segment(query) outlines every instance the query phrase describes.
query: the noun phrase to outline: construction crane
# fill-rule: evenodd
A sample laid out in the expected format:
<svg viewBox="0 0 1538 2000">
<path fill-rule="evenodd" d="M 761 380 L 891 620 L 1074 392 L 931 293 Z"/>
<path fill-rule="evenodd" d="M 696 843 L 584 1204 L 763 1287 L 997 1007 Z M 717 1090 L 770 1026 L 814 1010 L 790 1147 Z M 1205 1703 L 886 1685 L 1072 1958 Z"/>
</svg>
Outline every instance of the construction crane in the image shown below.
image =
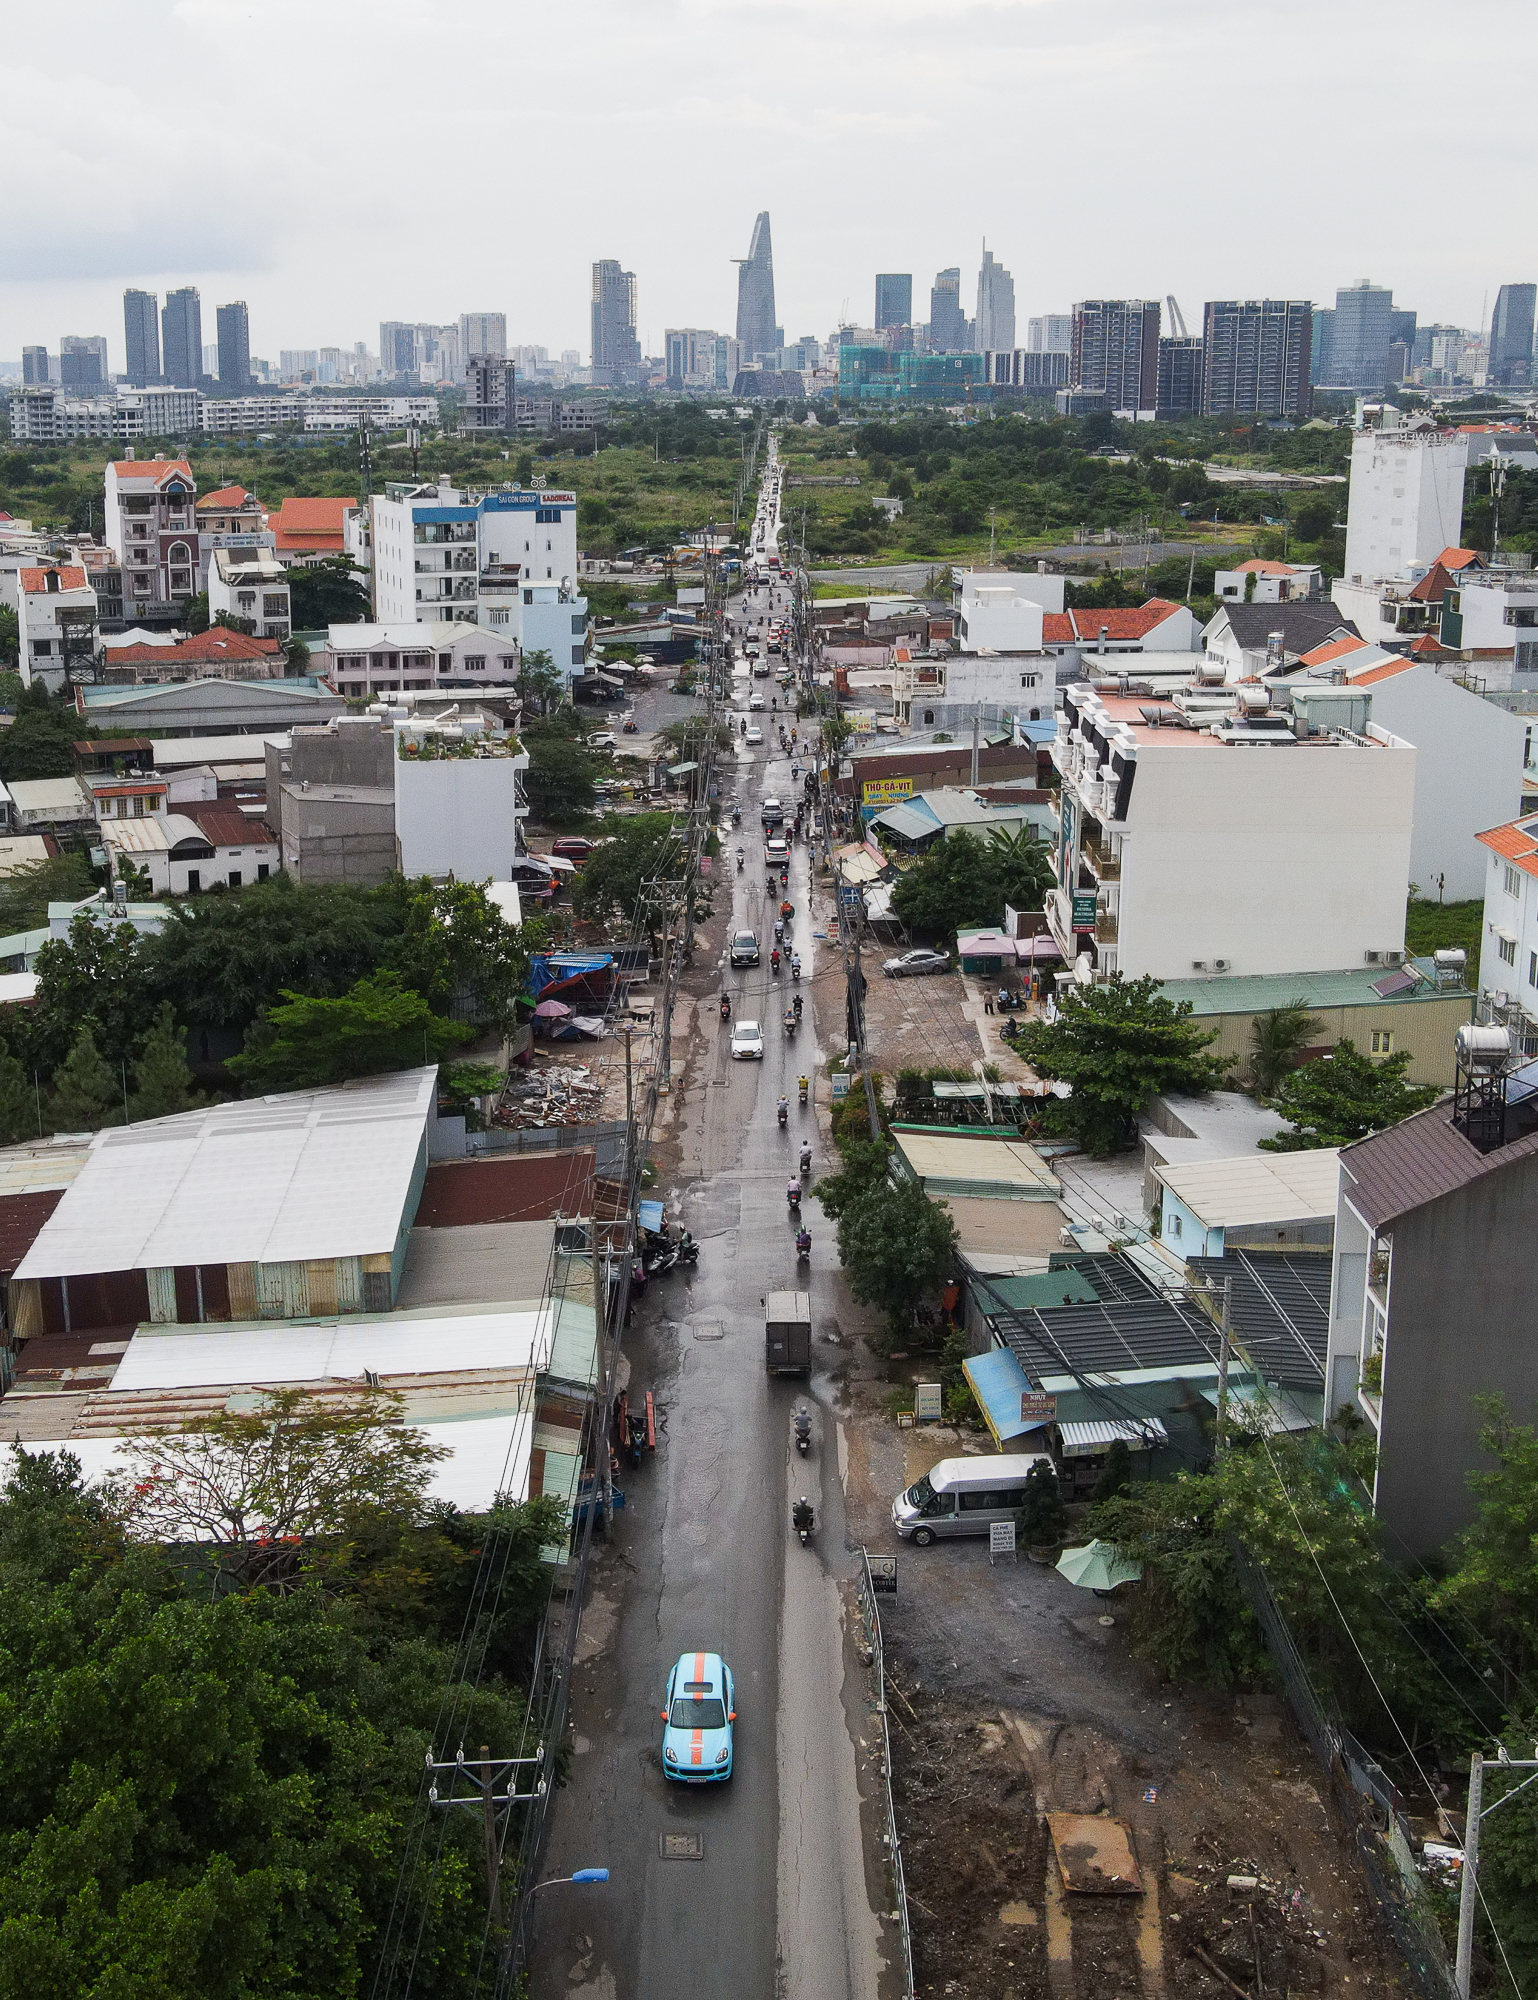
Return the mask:
<svg viewBox="0 0 1538 2000">
<path fill-rule="evenodd" d="M 1170 315 L 1173 336 L 1183 339 L 1190 338 L 1182 313 L 1174 296 L 1167 295 L 1166 302 Z"/>
</svg>

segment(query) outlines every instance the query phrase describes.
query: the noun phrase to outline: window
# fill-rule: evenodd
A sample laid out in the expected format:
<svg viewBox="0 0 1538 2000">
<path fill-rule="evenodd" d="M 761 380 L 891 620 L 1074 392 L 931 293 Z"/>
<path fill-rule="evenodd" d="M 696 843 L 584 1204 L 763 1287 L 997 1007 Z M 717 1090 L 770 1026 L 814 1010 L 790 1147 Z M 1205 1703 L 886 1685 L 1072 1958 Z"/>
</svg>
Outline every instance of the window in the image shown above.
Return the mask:
<svg viewBox="0 0 1538 2000">
<path fill-rule="evenodd" d="M 1517 948 L 1515 939 L 1501 938 L 1499 942 L 1499 955 L 1501 962 L 1514 967 L 1516 962 L 1516 952 Z"/>
<path fill-rule="evenodd" d="M 42 658 L 50 656 L 52 652 L 52 640 L 35 640 L 32 645 L 32 650 L 34 658 Z"/>
<path fill-rule="evenodd" d="M 1522 676 L 1538 676 L 1538 641 L 1529 639 L 1516 642 L 1513 652 L 1513 666 L 1514 674 Z"/>
<path fill-rule="evenodd" d="M 1376 1055 L 1389 1055 L 1393 1053 L 1393 1045 L 1394 1039 L 1392 1031 L 1374 1029 L 1371 1033 L 1371 1054 Z"/>
<path fill-rule="evenodd" d="M 1520 897 L 1521 891 L 1521 878 L 1518 870 L 1509 864 L 1504 867 L 1504 888 L 1507 895 L 1514 897 Z"/>
<path fill-rule="evenodd" d="M 1021 677 L 1021 683 L 1022 688 L 1034 689 L 1038 684 L 1038 676 L 1034 674 L 1023 674 Z"/>
<path fill-rule="evenodd" d="M 1183 1235 L 1183 1218 L 1178 1212 L 1172 1212 L 1168 1219 L 1168 1234 L 1177 1239 Z"/>
<path fill-rule="evenodd" d="M 228 887 L 237 888 L 242 885 L 242 872 L 238 869 L 233 869 L 228 872 Z"/>
<path fill-rule="evenodd" d="M 148 802 L 143 795 L 135 795 L 132 802 L 134 817 L 145 817 Z"/>
<path fill-rule="evenodd" d="M 559 525 L 561 520 L 561 512 L 559 508 L 551 508 L 545 507 L 535 509 L 535 525 Z M 547 548 L 551 546 L 548 540 Z"/>
<path fill-rule="evenodd" d="M 485 655 L 467 655 L 464 659 L 464 667 L 469 670 L 484 670 L 486 663 Z"/>
<path fill-rule="evenodd" d="M 263 615 L 270 618 L 287 616 L 288 607 L 285 592 L 264 593 L 263 602 Z"/>
<path fill-rule="evenodd" d="M 1538 987 L 1538 952 L 1530 952 L 1527 979 L 1528 983 Z"/>
<path fill-rule="evenodd" d="M 268 879 L 270 872 L 270 868 L 269 864 L 262 863 L 257 865 L 257 880 L 260 882 Z"/>
<path fill-rule="evenodd" d="M 242 612 L 254 610 L 256 600 L 255 591 L 242 591 L 237 594 L 237 602 Z"/>
</svg>

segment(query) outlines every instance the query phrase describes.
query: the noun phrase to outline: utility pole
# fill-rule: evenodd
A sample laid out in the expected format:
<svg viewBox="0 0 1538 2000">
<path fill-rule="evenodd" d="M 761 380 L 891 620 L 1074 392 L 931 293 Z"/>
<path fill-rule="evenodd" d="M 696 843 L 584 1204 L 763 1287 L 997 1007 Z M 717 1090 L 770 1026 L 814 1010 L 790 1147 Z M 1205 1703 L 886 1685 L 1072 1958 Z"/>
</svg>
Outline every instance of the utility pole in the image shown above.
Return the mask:
<svg viewBox="0 0 1538 2000">
<path fill-rule="evenodd" d="M 1513 1760 L 1500 1745 L 1497 1758 L 1487 1761 L 1479 1751 L 1472 1753 L 1463 1852 L 1455 1968 L 1455 1987 L 1459 2000 L 1470 2000 L 1475 1903 L 1478 1898 L 1477 1877 L 1481 1822 L 1538 1780 L 1538 1743 L 1532 1760 Z M 1496 1770 L 1527 1770 L 1534 1774 L 1486 1808 L 1482 1805 L 1485 1769 Z"/>
<path fill-rule="evenodd" d="M 1231 1345 L 1231 1321 L 1232 1275 L 1226 1275 L 1222 1278 L 1217 1423 L 1214 1453 L 1215 1459 L 1220 1459 L 1224 1451 L 1228 1401 Z"/>
<path fill-rule="evenodd" d="M 500 1889 L 500 1868 L 495 1813 L 491 1789 L 489 1785 L 482 1793 L 483 1834 L 489 1910 L 493 1927 L 500 1930 L 502 1923 L 502 1911 Z M 481 1744 L 479 1754 L 482 1766 L 490 1763 L 490 1745 Z"/>
<path fill-rule="evenodd" d="M 974 717 L 970 773 L 970 783 L 973 790 L 977 787 L 979 780 L 980 737 L 981 715 L 981 704 L 979 703 Z"/>
</svg>

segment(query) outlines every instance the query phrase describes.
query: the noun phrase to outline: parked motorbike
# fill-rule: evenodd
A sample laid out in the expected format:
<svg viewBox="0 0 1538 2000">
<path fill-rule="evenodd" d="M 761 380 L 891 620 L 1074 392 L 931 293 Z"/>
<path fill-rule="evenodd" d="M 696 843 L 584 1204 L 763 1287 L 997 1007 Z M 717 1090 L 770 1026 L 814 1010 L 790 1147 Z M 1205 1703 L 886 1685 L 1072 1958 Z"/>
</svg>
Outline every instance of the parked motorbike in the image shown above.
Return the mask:
<svg viewBox="0 0 1538 2000">
<path fill-rule="evenodd" d="M 798 1406 L 794 1414 L 793 1424 L 796 1448 L 804 1456 L 809 1448 L 811 1436 L 811 1414 L 803 1407 Z"/>
<path fill-rule="evenodd" d="M 677 1260 L 681 1266 L 697 1266 L 699 1257 L 699 1244 L 688 1231 L 684 1229 L 677 1245 Z"/>
</svg>

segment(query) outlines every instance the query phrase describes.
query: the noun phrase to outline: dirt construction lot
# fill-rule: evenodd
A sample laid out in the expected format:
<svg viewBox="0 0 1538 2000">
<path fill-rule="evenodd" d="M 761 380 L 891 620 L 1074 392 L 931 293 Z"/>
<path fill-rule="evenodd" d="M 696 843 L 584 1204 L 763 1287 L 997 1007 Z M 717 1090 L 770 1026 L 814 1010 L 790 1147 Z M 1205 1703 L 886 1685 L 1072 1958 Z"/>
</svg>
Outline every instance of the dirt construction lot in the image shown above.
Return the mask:
<svg viewBox="0 0 1538 2000">
<path fill-rule="evenodd" d="M 1128 1654 L 1116 1608 L 1023 1556 L 991 1565 L 985 1540 L 950 1541 L 920 1551 L 898 1541 L 889 1518 L 898 1488 L 967 1442 L 954 1431 L 899 1432 L 882 1407 L 886 1381 L 859 1341 L 844 1380 L 849 1533 L 899 1560 L 899 1593 L 881 1602 L 889 1671 L 893 1780 L 911 1906 L 917 1992 L 963 2000 L 1217 2000 L 1217 1996 L 1383 1996 L 1409 1992 L 1319 1775 L 1277 1697 L 1201 1698 L 1161 1685 Z M 1105 1814 L 1127 1826 L 1141 1893 L 1065 1893 L 1047 1816 Z M 1258 1878 L 1255 1889 L 1229 1889 L 1229 1876 Z M 1057 1826 L 1070 1851 L 1084 1830 Z"/>
</svg>

